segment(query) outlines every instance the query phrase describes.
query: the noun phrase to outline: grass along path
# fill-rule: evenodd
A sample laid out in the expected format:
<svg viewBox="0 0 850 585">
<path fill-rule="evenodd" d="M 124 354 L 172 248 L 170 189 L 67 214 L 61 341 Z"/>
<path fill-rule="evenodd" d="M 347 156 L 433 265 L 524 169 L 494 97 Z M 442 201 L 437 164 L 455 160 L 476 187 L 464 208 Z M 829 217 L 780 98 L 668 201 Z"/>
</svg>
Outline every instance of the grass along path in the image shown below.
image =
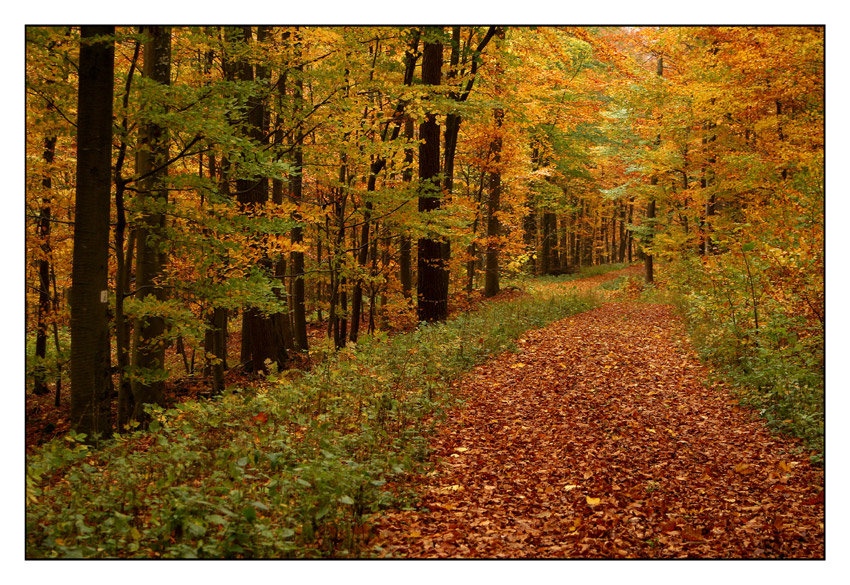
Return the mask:
<svg viewBox="0 0 850 585">
<path fill-rule="evenodd" d="M 417 488 L 423 499 L 416 510 L 400 511 L 375 518 L 372 543 L 383 556 L 419 557 L 530 558 L 552 557 L 655 558 L 822 558 L 824 554 L 823 470 L 812 467 L 798 441 L 771 434 L 753 412 L 736 407 L 736 400 L 722 389 L 706 387 L 708 373 L 685 339 L 683 326 L 669 305 L 609 301 L 600 307 L 527 333 L 519 342 L 519 349 L 486 362 L 455 383 L 467 405 L 451 414 L 432 439 L 434 469 Z"/>
</svg>

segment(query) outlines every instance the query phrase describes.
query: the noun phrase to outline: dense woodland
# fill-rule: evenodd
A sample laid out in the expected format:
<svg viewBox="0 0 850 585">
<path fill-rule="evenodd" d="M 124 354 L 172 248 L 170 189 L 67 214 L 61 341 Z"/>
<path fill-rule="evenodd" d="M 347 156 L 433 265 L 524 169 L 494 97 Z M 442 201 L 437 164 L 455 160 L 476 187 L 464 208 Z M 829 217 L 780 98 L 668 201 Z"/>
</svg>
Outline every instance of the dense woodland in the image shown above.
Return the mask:
<svg viewBox="0 0 850 585">
<path fill-rule="evenodd" d="M 52 428 L 73 433 L 41 447 L 27 475 L 31 504 L 43 518 L 44 480 L 54 469 L 141 432 L 163 433 L 166 409 L 191 388 L 198 420 L 215 419 L 207 404 L 224 404 L 235 387 L 303 382 L 335 358 L 373 351 L 395 334 L 418 335 L 418 347 L 443 343 L 427 336 L 438 324 L 460 319 L 473 300 L 501 298 L 535 279 L 556 281 L 598 265 L 641 266 L 628 285 L 676 302 L 700 351 L 775 426 L 822 450 L 824 329 L 824 27 L 323 27 L 271 26 L 27 27 L 26 32 L 26 393 L 43 408 L 54 405 Z M 311 520 L 283 534 L 337 553 L 329 536 L 313 508 Z M 261 554 L 262 547 L 239 532 L 221 549 L 192 548 L 197 554 Z M 62 555 L 100 556 L 92 547 L 53 535 L 38 545 Z M 177 530 L 198 537 L 229 518 L 217 512 Z M 250 426 L 266 422 L 268 404 L 227 424 Z M 341 510 L 369 499 L 344 489 L 333 496 Z M 145 554 L 186 556 L 189 548 L 169 548 L 161 538 Z M 154 533 L 118 518 L 135 544 Z M 239 521 L 255 525 L 266 510 L 248 506 Z M 383 405 L 391 413 L 401 440 L 404 427 L 399 408 Z M 321 394 L 319 411 L 337 408 L 334 396 Z M 316 451 L 335 453 L 340 441 L 319 442 Z M 358 522 L 345 541 L 351 555 Z"/>
</svg>

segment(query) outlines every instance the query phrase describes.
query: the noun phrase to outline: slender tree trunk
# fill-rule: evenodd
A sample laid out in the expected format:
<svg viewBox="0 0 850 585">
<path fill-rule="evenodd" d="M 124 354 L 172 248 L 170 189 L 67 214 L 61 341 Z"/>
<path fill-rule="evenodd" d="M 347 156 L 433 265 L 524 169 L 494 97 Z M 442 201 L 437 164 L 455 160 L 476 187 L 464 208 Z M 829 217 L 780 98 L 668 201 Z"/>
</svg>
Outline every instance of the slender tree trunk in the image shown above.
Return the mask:
<svg viewBox="0 0 850 585">
<path fill-rule="evenodd" d="M 505 111 L 501 108 L 493 108 L 495 135 L 491 145 L 494 161 L 494 165 L 489 177 L 489 189 L 487 211 L 487 242 L 485 256 L 485 278 L 484 297 L 494 297 L 500 290 L 499 258 L 501 231 L 501 226 L 498 215 L 501 203 L 501 162 L 502 140 L 501 134 Z"/>
<path fill-rule="evenodd" d="M 648 222 L 649 233 L 644 251 L 645 255 L 645 279 L 648 284 L 654 282 L 654 259 L 650 249 L 654 238 L 656 211 L 656 196 L 654 187 L 658 186 L 658 179 L 657 175 L 654 171 L 649 183 L 652 187 L 647 208 L 646 218 Z M 657 62 L 657 68 L 656 73 L 659 77 L 663 77 L 663 58 L 659 56 Z M 655 142 L 657 147 L 661 141 L 659 134 Z"/>
<path fill-rule="evenodd" d="M 645 279 L 648 284 L 654 282 L 654 261 L 653 256 L 649 249 L 644 247 L 645 275 Z M 656 215 L 656 201 L 653 195 L 647 206 L 646 218 L 651 226 L 650 230 L 654 231 L 654 222 Z M 652 176 L 650 186 L 657 186 L 657 176 Z M 653 235 L 651 232 L 647 239 L 647 244 L 651 246 L 653 239 Z"/>
<path fill-rule="evenodd" d="M 554 213 L 546 209 L 542 215 L 541 224 L 542 232 L 541 236 L 540 267 L 540 274 L 550 274 L 558 264 L 557 259 L 557 250 L 556 246 L 557 240 L 556 217 Z"/>
<path fill-rule="evenodd" d="M 477 241 L 481 208 L 485 179 L 485 173 L 482 171 L 479 181 L 479 185 L 474 200 L 476 210 L 472 225 L 472 240 L 467 249 L 468 258 L 466 267 L 467 273 L 466 291 L 470 295 L 474 287 L 475 277 L 475 270 L 477 261 L 478 251 Z"/>
<path fill-rule="evenodd" d="M 559 238 L 560 242 L 559 247 L 559 268 L 562 272 L 567 270 L 569 262 L 569 248 L 568 244 L 569 232 L 569 220 L 567 214 L 561 214 L 559 222 L 560 223 Z"/>
<path fill-rule="evenodd" d="M 368 257 L 368 249 L 370 234 L 370 226 L 372 203 L 368 200 L 365 204 L 363 223 L 361 227 L 360 244 L 357 256 L 357 263 L 361 271 L 365 270 Z M 359 335 L 359 328 L 362 309 L 363 281 L 362 277 L 355 282 L 352 297 L 352 310 L 350 336 L 352 342 L 356 343 Z M 367 193 L 375 192 L 376 186 L 377 174 L 384 168 L 385 159 L 380 158 L 371 164 L 369 176 L 367 180 Z"/>
<path fill-rule="evenodd" d="M 270 366 L 275 363 L 281 369 L 287 361 L 285 345 L 280 328 L 280 319 L 272 315 L 263 314 L 260 310 L 254 307 L 245 307 L 243 311 L 241 355 L 240 360 L 246 371 L 268 373 Z M 261 83 L 248 98 L 244 118 L 247 123 L 247 134 L 259 150 L 268 146 L 268 121 L 265 99 L 260 92 Z M 269 197 L 269 181 L 265 176 L 237 179 L 237 200 L 243 212 L 250 213 L 267 205 Z M 270 74 L 268 68 L 257 65 L 255 76 L 254 68 L 241 56 L 234 63 L 237 79 L 243 82 L 268 81 Z M 252 34 L 251 27 L 242 27 L 234 30 L 234 39 L 248 45 L 252 44 Z M 270 277 L 274 277 L 274 268 L 272 260 L 263 253 L 258 263 L 262 271 Z M 258 42 L 264 42 L 269 36 L 268 27 L 260 26 L 258 30 Z M 258 241 L 257 245 L 262 246 L 262 241 Z M 263 234 L 256 238 L 262 240 Z"/>
<path fill-rule="evenodd" d="M 292 251 L 290 257 L 293 280 L 293 325 L 295 341 L 299 351 L 304 353 L 308 352 L 305 288 L 305 272 L 304 253 L 300 251 Z M 303 196 L 303 146 L 304 142 L 303 121 L 299 119 L 296 126 L 295 141 L 293 152 L 293 174 L 291 182 L 291 195 L 298 208 L 292 217 L 298 223 L 291 230 L 291 242 L 294 247 L 300 247 L 303 241 L 303 228 L 300 224 L 301 218 L 300 207 Z M 300 62 L 296 69 L 296 76 L 294 81 L 295 91 L 295 116 L 300 117 L 303 110 L 303 79 L 304 65 Z M 300 41 L 299 44 L 299 56 L 297 57 L 300 61 Z"/>
<path fill-rule="evenodd" d="M 702 224 L 703 237 L 700 254 L 710 254 L 715 251 L 715 247 L 712 241 L 711 234 L 713 222 L 712 218 L 716 213 L 716 195 L 714 191 L 714 166 L 716 159 L 712 151 L 712 144 L 716 139 L 716 133 L 703 138 L 702 142 L 706 157 L 706 163 L 702 170 L 702 175 L 700 181 L 700 185 L 702 189 L 710 190 L 705 202 L 704 213 L 705 220 Z M 716 125 L 712 122 L 705 124 L 705 129 L 709 131 L 713 130 Z"/>
<path fill-rule="evenodd" d="M 50 291 L 51 221 L 51 195 L 52 183 L 50 166 L 54 160 L 57 137 L 46 137 L 44 143 L 43 159 L 47 169 L 42 180 L 42 185 L 45 191 L 40 208 L 37 227 L 42 255 L 37 264 L 38 269 L 39 297 L 37 320 L 36 343 L 35 355 L 39 363 L 36 369 L 34 384 L 34 395 L 44 395 L 50 392 L 46 382 L 46 371 L 45 364 L 48 329 L 47 319 L 52 307 Z"/>
<path fill-rule="evenodd" d="M 143 147 L 139 151 L 137 162 L 137 171 L 141 176 L 148 175 L 139 181 L 138 203 L 142 213 L 138 223 L 136 242 L 137 269 L 136 274 L 137 300 L 142 301 L 151 297 L 159 301 L 165 300 L 165 291 L 157 282 L 164 268 L 165 260 L 161 247 L 165 229 L 165 216 L 161 208 L 167 200 L 167 190 L 163 184 L 167 171 L 164 166 L 168 158 L 169 142 L 168 129 L 155 123 L 147 123 L 142 134 Z M 165 331 L 165 319 L 155 314 L 139 320 L 134 330 L 131 385 L 134 401 L 133 419 L 142 422 L 147 418 L 143 408 L 148 404 L 164 405 L 163 377 L 165 345 L 162 336 Z M 144 76 L 153 82 L 162 85 L 170 85 L 171 59 L 171 30 L 166 27 L 146 27 L 145 33 L 151 37 L 146 41 L 144 51 Z"/>
<path fill-rule="evenodd" d="M 411 252 L 412 248 L 412 242 L 409 232 L 403 231 L 399 239 L 399 256 L 400 278 L 404 297 L 409 301 L 412 297 L 413 285 L 413 276 Z M 421 34 L 420 30 L 414 30 L 405 54 L 405 74 L 404 83 L 410 87 L 413 83 L 416 64 L 418 59 L 417 54 Z M 402 175 L 402 181 L 406 184 L 412 182 L 413 174 L 414 148 L 404 148 L 404 169 Z M 408 143 L 414 139 L 414 127 L 413 118 L 409 115 L 404 116 L 404 136 Z"/>
<path fill-rule="evenodd" d="M 130 181 L 122 176 L 128 147 L 129 123 L 127 115 L 132 85 L 142 48 L 142 42 L 137 38 L 126 79 L 122 101 L 125 114 L 121 122 L 122 134 L 113 171 L 115 190 L 116 221 L 114 231 L 116 270 L 115 303 L 114 308 L 118 378 L 118 396 L 117 429 L 119 433 L 123 432 L 133 413 L 133 397 L 130 378 L 131 346 L 130 334 L 132 326 L 124 311 L 125 299 L 130 296 L 129 286 L 131 279 L 135 245 L 136 229 L 131 229 L 127 235 L 127 221 L 125 209 L 125 194 L 127 185 Z"/>
<path fill-rule="evenodd" d="M 625 260 L 627 240 L 626 233 L 626 205 L 620 201 L 619 207 L 620 217 L 618 261 L 618 262 L 622 264 Z"/>
<path fill-rule="evenodd" d="M 228 309 L 220 307 L 211 307 L 206 314 L 206 324 L 204 344 L 205 364 L 203 372 L 204 376 L 212 378 L 212 394 L 216 395 L 224 390 L 224 372 L 227 368 L 227 335 Z M 214 182 L 217 177 L 217 167 L 215 157 L 209 156 L 209 178 Z M 227 180 L 222 180 L 220 184 L 224 187 L 221 192 L 227 193 Z"/>
<path fill-rule="evenodd" d="M 412 295 L 413 286 L 412 275 L 412 262 L 411 253 L 412 243 L 409 233 L 402 233 L 399 239 L 399 256 L 400 279 L 402 286 L 402 291 L 405 298 L 410 299 Z M 414 153 L 412 148 L 405 148 L 405 169 L 402 175 L 402 181 L 409 184 L 412 180 L 412 166 L 414 159 Z M 405 120 L 405 138 L 411 141 L 414 137 L 414 127 L 412 117 L 407 116 Z"/>
<path fill-rule="evenodd" d="M 632 262 L 632 243 L 634 239 L 631 230 L 626 230 L 626 260 L 630 265 Z M 633 196 L 629 200 L 629 214 L 628 223 L 631 224 L 632 222 L 632 215 L 634 211 L 635 205 L 635 201 Z"/>
<path fill-rule="evenodd" d="M 108 351 L 108 270 L 114 70 L 114 26 L 82 26 L 81 33 L 77 122 L 77 153 L 75 215 L 72 276 L 72 286 L 70 295 L 71 323 L 71 428 L 78 433 L 84 433 L 90 443 L 111 435 L 112 427 L 109 412 L 110 357 Z"/>
</svg>

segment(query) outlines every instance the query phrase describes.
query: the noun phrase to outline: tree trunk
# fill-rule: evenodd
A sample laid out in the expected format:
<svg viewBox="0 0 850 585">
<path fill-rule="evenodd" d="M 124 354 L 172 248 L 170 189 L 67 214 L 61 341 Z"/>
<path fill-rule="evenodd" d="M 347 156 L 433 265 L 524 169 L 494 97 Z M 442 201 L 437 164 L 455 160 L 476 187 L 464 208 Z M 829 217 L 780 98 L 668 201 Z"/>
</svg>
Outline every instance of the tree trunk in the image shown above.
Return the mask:
<svg viewBox="0 0 850 585">
<path fill-rule="evenodd" d="M 656 201 L 653 195 L 648 203 L 646 217 L 649 224 L 650 233 L 647 237 L 647 244 L 651 245 L 653 240 L 654 222 L 656 215 Z M 645 258 L 645 279 L 648 284 L 654 282 L 654 259 L 649 249 L 645 246 L 644 250 Z M 657 176 L 652 176 L 650 186 L 657 186 Z"/>
<path fill-rule="evenodd" d="M 403 294 L 406 299 L 410 299 L 412 295 L 413 284 L 412 279 L 412 262 L 411 253 L 412 243 L 409 233 L 402 233 L 399 240 L 399 258 L 400 278 Z M 405 148 L 405 169 L 402 174 L 402 181 L 409 184 L 412 180 L 412 164 L 414 160 L 414 153 L 412 148 Z M 405 120 L 405 138 L 410 141 L 414 138 L 414 129 L 412 117 L 407 116 Z"/>
<path fill-rule="evenodd" d="M 630 265 L 632 262 L 632 241 L 634 240 L 631 230 L 626 230 L 626 239 L 628 240 L 626 243 L 626 253 L 627 257 L 626 260 Z M 629 201 L 629 214 L 628 223 L 631 224 L 632 222 L 632 214 L 634 211 L 635 205 L 635 201 L 633 197 Z"/>
<path fill-rule="evenodd" d="M 359 334 L 360 317 L 362 312 L 363 280 L 361 276 L 355 283 L 352 296 L 352 310 L 350 334 L 350 340 L 356 344 Z M 361 271 L 365 271 L 368 255 L 368 249 L 370 234 L 370 227 L 372 203 L 367 201 L 365 205 L 363 224 L 361 228 L 360 245 L 357 256 L 357 263 Z M 370 172 L 367 182 L 367 193 L 375 192 L 376 186 L 377 174 L 383 169 L 385 162 L 384 158 L 379 158 L 370 165 Z"/>
<path fill-rule="evenodd" d="M 304 353 L 308 352 L 305 288 L 305 272 L 304 253 L 300 251 L 292 251 L 290 257 L 293 282 L 293 326 L 296 345 L 299 351 Z M 291 191 L 292 199 L 299 208 L 293 214 L 293 219 L 298 223 L 291 230 L 291 243 L 296 247 L 300 247 L 303 240 L 303 228 L 300 224 L 301 218 L 300 207 L 303 196 L 303 146 L 304 142 L 303 121 L 299 119 L 296 126 L 295 141 L 293 152 L 293 173 L 291 181 Z M 296 67 L 294 104 L 295 117 L 301 116 L 303 109 L 303 62 Z M 299 41 L 298 59 L 301 59 Z"/>
<path fill-rule="evenodd" d="M 443 285 L 448 271 L 443 254 L 444 247 L 441 241 L 430 236 L 418 239 L 418 317 L 420 321 L 444 321 L 447 317 L 447 295 Z M 440 170 L 440 128 L 436 120 L 436 114 L 429 112 L 420 126 L 419 169 L 420 189 L 418 201 L 418 209 L 420 213 L 436 210 L 441 207 L 439 176 Z M 422 64 L 422 80 L 424 85 L 439 85 L 441 80 L 442 58 L 442 44 L 438 42 L 425 43 Z"/>
<path fill-rule="evenodd" d="M 71 325 L 71 428 L 78 433 L 85 433 L 87 442 L 110 436 L 112 432 L 109 408 L 110 357 L 108 351 L 108 271 L 114 71 L 114 26 L 82 26 L 81 33 L 77 122 L 77 150 L 75 216 L 73 249 L 72 286 L 70 295 Z"/>
<path fill-rule="evenodd" d="M 43 159 L 47 168 L 41 183 L 45 191 L 39 213 L 39 218 L 37 227 L 42 255 L 37 264 L 38 268 L 39 298 L 38 307 L 35 356 L 39 363 L 36 368 L 34 379 L 34 395 L 44 395 L 50 392 L 46 382 L 46 371 L 45 364 L 48 330 L 47 317 L 51 313 L 50 276 L 50 262 L 51 246 L 50 242 L 51 226 L 51 193 L 52 185 L 50 165 L 53 163 L 57 138 L 53 136 L 45 138 L 44 144 Z"/>
<path fill-rule="evenodd" d="M 487 242 L 485 254 L 485 279 L 484 296 L 488 298 L 496 295 L 500 291 L 499 272 L 499 257 L 501 230 L 501 226 L 498 216 L 500 210 L 502 185 L 501 180 L 501 162 L 502 140 L 501 132 L 505 111 L 501 108 L 493 108 L 493 114 L 495 129 L 495 136 L 491 144 L 494 160 L 494 166 L 489 178 L 489 192 L 487 210 Z"/>
<path fill-rule="evenodd" d="M 240 361 L 247 372 L 268 372 L 272 363 L 281 368 L 287 363 L 286 349 L 280 329 L 279 319 L 273 315 L 266 315 L 254 307 L 245 307 L 243 311 L 241 352 Z M 247 123 L 247 135 L 259 150 L 267 147 L 268 141 L 266 106 L 264 98 L 256 88 L 251 94 L 246 104 L 247 108 L 244 118 Z M 254 209 L 266 206 L 269 198 L 269 181 L 265 176 L 237 179 L 237 200 L 243 213 L 251 213 Z M 256 76 L 252 66 L 241 57 L 234 63 L 237 80 L 248 83 L 258 80 L 268 80 L 270 73 L 266 67 L 256 66 Z M 247 45 L 252 43 L 251 27 L 241 27 L 234 30 L 234 39 Z M 263 253 L 258 265 L 269 277 L 274 278 L 275 270 L 271 259 Z M 258 41 L 264 41 L 269 35 L 268 27 L 260 26 L 258 30 Z"/>
<path fill-rule="evenodd" d="M 164 166 L 168 159 L 169 144 L 168 129 L 155 123 L 147 123 L 143 130 L 137 161 L 137 172 L 141 177 L 137 201 L 142 212 L 138 222 L 136 241 L 137 268 L 136 273 L 137 300 L 142 301 L 151 298 L 161 301 L 165 300 L 165 291 L 157 282 L 163 271 L 165 260 L 161 247 L 164 235 L 165 219 L 162 207 L 167 200 L 167 188 L 162 184 L 168 171 Z M 146 419 L 144 408 L 148 403 L 164 406 L 163 378 L 165 345 L 161 338 L 166 329 L 163 317 L 152 315 L 139 320 L 133 334 L 132 374 L 131 383 L 134 405 L 132 419 L 142 422 Z M 166 27 L 146 27 L 147 40 L 144 49 L 144 76 L 156 84 L 169 85 L 171 69 L 171 30 Z"/>
<path fill-rule="evenodd" d="M 618 263 L 623 263 L 625 260 L 627 240 L 626 235 L 626 208 L 625 204 L 621 202 L 619 205 L 620 217 L 619 242 L 618 259 Z"/>
<path fill-rule="evenodd" d="M 654 259 L 649 248 L 652 244 L 654 237 L 656 210 L 656 198 L 655 189 L 651 189 L 650 198 L 647 207 L 646 219 L 648 220 L 648 227 L 649 233 L 644 251 L 645 255 L 645 279 L 648 284 L 654 282 Z M 658 77 L 663 77 L 663 58 L 659 56 L 657 62 L 657 68 L 656 73 Z M 658 184 L 658 178 L 655 170 L 650 180 L 650 185 L 655 188 Z M 660 133 L 655 140 L 656 147 L 661 144 Z"/>
</svg>

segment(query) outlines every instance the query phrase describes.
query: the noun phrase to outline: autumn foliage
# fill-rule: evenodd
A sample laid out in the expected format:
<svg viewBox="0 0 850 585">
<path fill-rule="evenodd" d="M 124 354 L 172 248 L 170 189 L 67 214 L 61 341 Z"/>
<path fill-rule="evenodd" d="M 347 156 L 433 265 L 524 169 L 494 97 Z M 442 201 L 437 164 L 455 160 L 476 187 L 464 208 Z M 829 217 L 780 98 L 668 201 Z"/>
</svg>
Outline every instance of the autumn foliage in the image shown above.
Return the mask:
<svg viewBox="0 0 850 585">
<path fill-rule="evenodd" d="M 584 268 L 621 263 L 633 267 L 602 285 L 623 298 L 673 303 L 696 352 L 737 397 L 763 415 L 771 429 L 797 435 L 822 461 L 824 398 L 824 27 L 383 27 L 214 26 L 122 27 L 96 41 L 115 48 L 111 163 L 100 190 L 109 193 L 107 288 L 102 297 L 108 341 L 97 348 L 107 387 L 97 400 L 104 422 L 95 429 L 69 407 L 86 389 L 68 385 L 74 371 L 70 300 L 93 283 L 74 275 L 72 258 L 83 253 L 73 231 L 87 222 L 78 212 L 79 103 L 88 104 L 79 66 L 92 39 L 69 26 L 26 28 L 26 311 L 28 443 L 31 450 L 73 429 L 72 452 L 53 459 L 77 460 L 89 445 L 160 421 L 161 411 L 189 397 L 217 397 L 244 386 L 291 378 L 392 333 L 431 331 L 420 323 L 458 319 L 469 308 L 555 287 Z M 502 542 L 449 540 L 450 519 L 427 544 L 388 544 L 388 550 L 429 556 L 480 555 L 507 556 L 545 545 L 552 529 L 590 540 L 551 544 L 551 555 L 630 556 L 739 556 L 755 546 L 765 556 L 802 556 L 816 550 L 781 542 L 790 534 L 808 538 L 818 521 L 802 502 L 813 495 L 783 478 L 816 473 L 781 456 L 759 467 L 812 523 L 795 529 L 788 512 L 771 515 L 753 508 L 748 519 L 774 536 L 725 541 L 726 521 L 693 513 L 649 537 L 647 523 L 662 513 L 649 488 L 678 491 L 686 484 L 702 489 L 719 477 L 732 478 L 737 502 L 756 477 L 709 466 L 679 470 L 687 480 L 662 484 L 660 475 L 593 483 L 599 475 L 557 478 L 558 500 L 569 500 L 572 514 L 538 517 L 524 539 Z M 624 422 L 639 404 L 655 410 L 678 400 L 668 387 L 657 389 L 662 403 L 643 404 L 649 395 L 599 394 L 609 411 L 593 428 L 612 458 L 653 438 L 665 449 L 682 440 L 677 428 L 652 426 L 655 437 Z M 640 358 L 675 370 L 690 390 L 678 411 L 739 420 L 691 381 L 691 349 L 676 364 L 654 340 Z M 325 512 L 358 519 L 344 539 L 353 556 L 353 543 L 383 537 L 359 525 L 367 511 L 346 483 Z M 654 334 L 648 320 L 674 320 L 667 308 L 641 312 L 627 304 L 600 309 L 603 320 L 636 311 L 629 339 Z M 526 435 L 507 428 L 499 440 L 523 442 L 560 425 L 554 398 Z M 609 509 L 629 508 L 622 495 L 636 493 L 630 526 L 612 542 L 594 541 L 611 527 Z M 299 547 L 322 532 L 316 514 L 297 527 Z M 586 360 L 574 355 L 563 366 L 582 388 Z M 235 519 L 192 524 L 233 528 L 236 545 L 250 552 Z M 239 522 L 253 525 L 266 512 L 241 501 Z M 482 426 L 490 409 L 507 409 L 474 390 Z M 628 348 L 619 346 L 594 369 L 620 365 Z M 237 424 L 273 424 L 266 409 Z M 502 493 L 482 475 L 479 496 Z M 385 448 L 407 431 L 400 421 L 395 439 L 362 443 Z M 492 381 L 520 373 L 505 361 Z M 624 383 L 644 375 L 627 367 L 618 376 Z M 698 509 L 704 504 L 683 496 L 681 508 Z M 159 540 L 157 554 L 180 555 Z M 385 481 L 372 468 L 359 479 Z M 481 461 L 475 474 L 496 474 Z M 322 540 L 324 554 L 340 544 Z"/>
</svg>

